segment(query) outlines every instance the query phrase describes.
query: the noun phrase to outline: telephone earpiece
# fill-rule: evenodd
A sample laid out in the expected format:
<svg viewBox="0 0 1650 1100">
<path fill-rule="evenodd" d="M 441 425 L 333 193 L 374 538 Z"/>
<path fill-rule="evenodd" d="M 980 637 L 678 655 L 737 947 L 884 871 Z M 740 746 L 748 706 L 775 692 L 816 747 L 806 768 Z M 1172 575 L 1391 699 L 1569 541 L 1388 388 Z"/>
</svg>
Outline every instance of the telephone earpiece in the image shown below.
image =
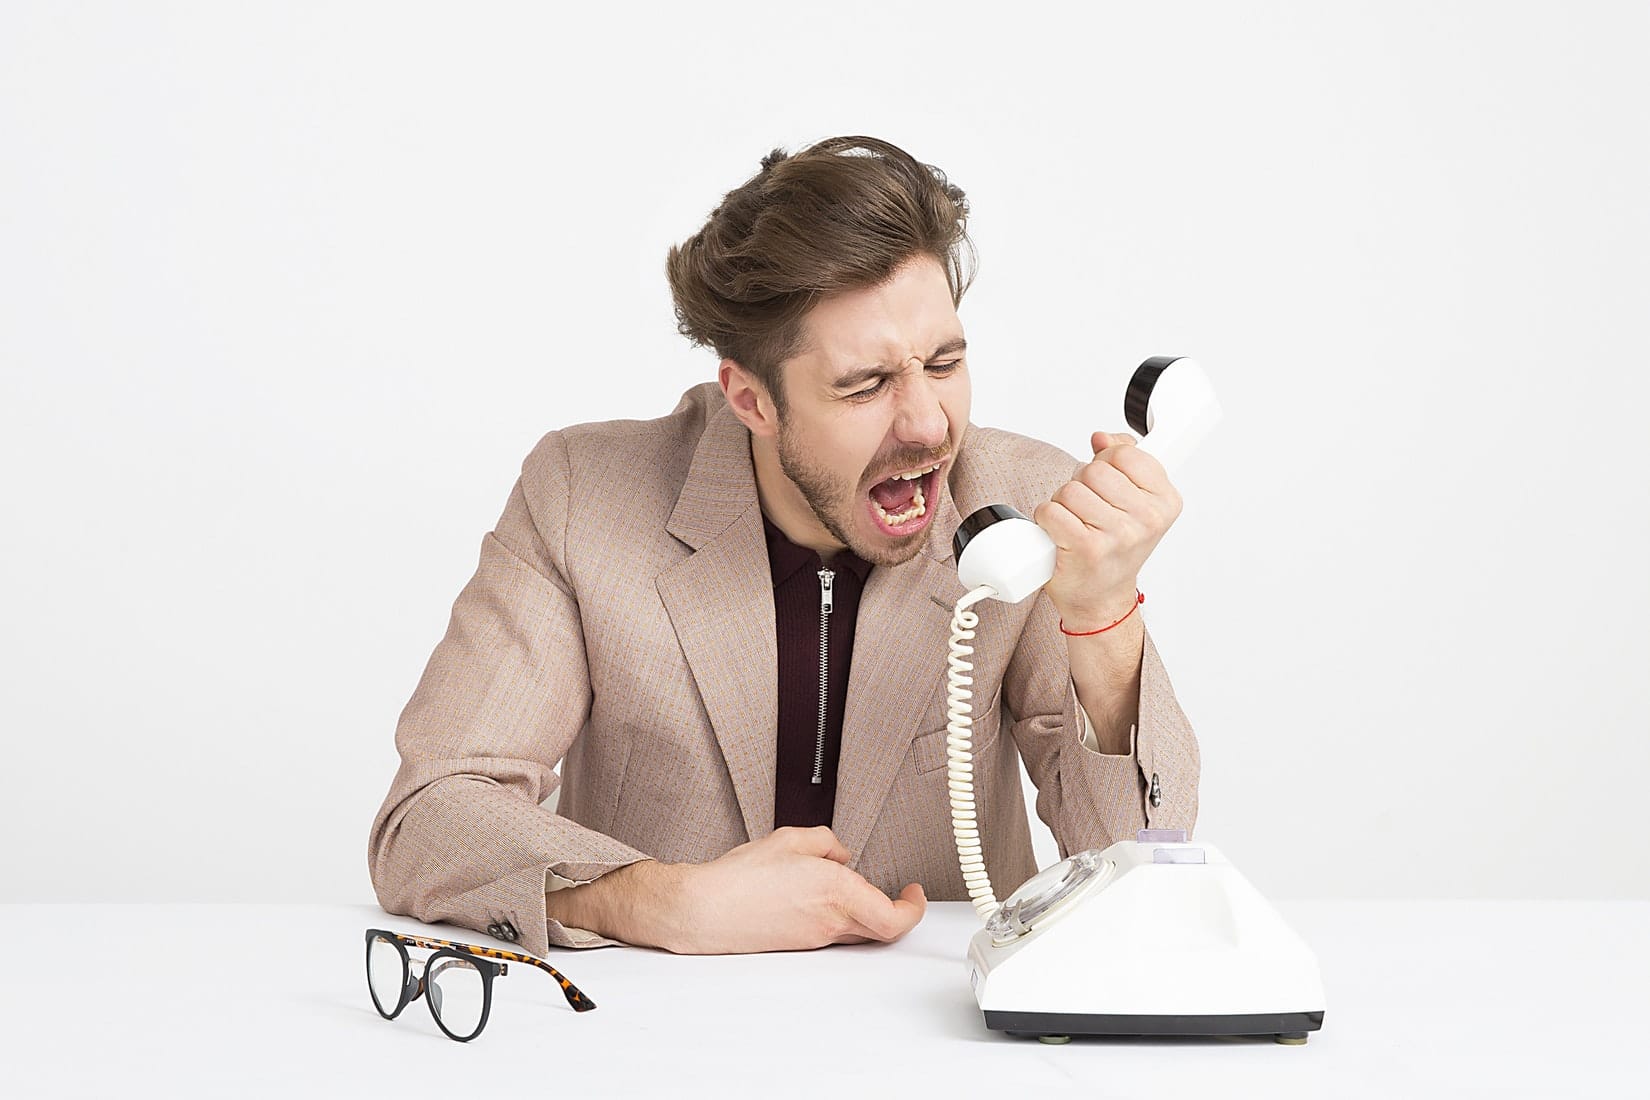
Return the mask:
<svg viewBox="0 0 1650 1100">
<path fill-rule="evenodd" d="M 1125 394 L 1125 421 L 1141 436 L 1138 445 L 1159 460 L 1171 473 L 1184 461 L 1221 418 L 1221 410 L 1205 372 L 1194 359 L 1162 355 L 1145 360 L 1133 374 Z M 987 585 L 999 601 L 1017 603 L 1036 592 L 1053 577 L 1056 546 L 1036 523 L 1009 505 L 988 505 L 967 516 L 956 532 L 952 541 L 960 580 L 969 591 Z"/>
<path fill-rule="evenodd" d="M 1195 360 L 1183 357 L 1162 356 L 1148 359 L 1137 368 L 1127 388 L 1124 407 L 1126 421 L 1141 437 L 1138 445 L 1156 458 L 1172 476 L 1221 418 L 1222 412 L 1207 375 Z"/>
</svg>

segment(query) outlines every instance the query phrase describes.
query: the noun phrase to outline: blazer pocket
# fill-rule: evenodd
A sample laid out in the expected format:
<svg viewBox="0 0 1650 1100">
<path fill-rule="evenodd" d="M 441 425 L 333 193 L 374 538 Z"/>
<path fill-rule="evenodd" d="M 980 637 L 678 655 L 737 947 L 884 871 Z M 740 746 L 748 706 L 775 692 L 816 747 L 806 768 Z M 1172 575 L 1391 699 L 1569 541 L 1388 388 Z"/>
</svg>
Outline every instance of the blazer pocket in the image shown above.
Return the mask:
<svg viewBox="0 0 1650 1100">
<path fill-rule="evenodd" d="M 906 766 L 920 774 L 942 769 L 948 765 L 947 746 L 948 727 L 925 731 L 913 738 L 906 760 Z M 1001 683 L 987 704 L 974 708 L 971 730 L 973 735 L 972 751 L 977 759 L 980 753 L 994 743 L 1000 733 L 1001 715 L 1000 703 Z"/>
</svg>

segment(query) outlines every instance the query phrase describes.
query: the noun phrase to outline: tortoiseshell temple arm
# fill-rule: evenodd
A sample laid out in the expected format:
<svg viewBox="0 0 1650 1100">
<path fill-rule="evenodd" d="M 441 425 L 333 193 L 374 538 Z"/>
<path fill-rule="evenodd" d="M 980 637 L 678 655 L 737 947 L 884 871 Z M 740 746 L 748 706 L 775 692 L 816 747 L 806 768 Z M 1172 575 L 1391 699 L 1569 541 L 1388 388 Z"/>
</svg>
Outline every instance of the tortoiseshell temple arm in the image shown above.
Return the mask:
<svg viewBox="0 0 1650 1100">
<path fill-rule="evenodd" d="M 558 983 L 568 1003 L 575 1011 L 582 1012 L 596 1009 L 596 1003 L 589 999 L 569 980 L 548 963 L 534 956 L 514 952 L 433 938 L 394 933 L 399 939 L 408 944 L 428 949 L 449 948 L 481 957 L 515 962 L 533 966 L 546 972 Z"/>
</svg>

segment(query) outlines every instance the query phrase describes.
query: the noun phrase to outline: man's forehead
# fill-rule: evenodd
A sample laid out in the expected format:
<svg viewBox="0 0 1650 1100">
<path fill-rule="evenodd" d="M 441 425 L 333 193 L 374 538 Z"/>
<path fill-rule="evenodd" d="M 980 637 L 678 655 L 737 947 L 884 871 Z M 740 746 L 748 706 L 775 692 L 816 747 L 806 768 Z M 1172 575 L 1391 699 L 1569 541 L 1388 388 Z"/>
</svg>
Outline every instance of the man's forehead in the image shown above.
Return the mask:
<svg viewBox="0 0 1650 1100">
<path fill-rule="evenodd" d="M 809 313 L 804 322 L 804 352 L 829 373 L 842 373 L 873 365 L 894 367 L 914 356 L 925 359 L 964 336 L 943 270 L 930 259 L 926 264 L 913 262 L 882 285 L 829 298 Z"/>
</svg>

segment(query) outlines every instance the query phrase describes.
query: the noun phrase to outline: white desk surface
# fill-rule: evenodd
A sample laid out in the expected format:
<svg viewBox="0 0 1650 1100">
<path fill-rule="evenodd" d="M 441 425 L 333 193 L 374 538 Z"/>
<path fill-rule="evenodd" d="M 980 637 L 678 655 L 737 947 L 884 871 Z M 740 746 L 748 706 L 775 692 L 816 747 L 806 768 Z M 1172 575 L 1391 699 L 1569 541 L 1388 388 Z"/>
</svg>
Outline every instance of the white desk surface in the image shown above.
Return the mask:
<svg viewBox="0 0 1650 1100">
<path fill-rule="evenodd" d="M 693 957 L 629 948 L 553 952 L 550 960 L 599 1004 L 593 1012 L 573 1014 L 547 974 L 519 965 L 496 985 L 492 1014 L 484 1034 L 467 1045 L 445 1039 L 420 1001 L 391 1023 L 376 1015 L 364 985 L 364 929 L 384 927 L 503 947 L 482 934 L 392 917 L 371 906 L 13 904 L 0 906 L 6 958 L 0 977 L 0 1095 L 19 1098 L 77 1096 L 548 1096 L 575 1100 L 604 1095 L 697 1096 L 1074 1095 L 1132 1097 L 1513 1097 L 1650 1096 L 1650 1063 L 1640 1054 L 1650 1033 L 1650 902 L 1278 902 L 1318 955 L 1327 991 L 1325 1027 L 1300 1048 L 1258 1039 L 1081 1039 L 1056 1047 L 986 1031 L 970 992 L 961 958 L 976 921 L 965 903 L 932 904 L 923 922 L 901 942 L 769 955 Z"/>
</svg>

